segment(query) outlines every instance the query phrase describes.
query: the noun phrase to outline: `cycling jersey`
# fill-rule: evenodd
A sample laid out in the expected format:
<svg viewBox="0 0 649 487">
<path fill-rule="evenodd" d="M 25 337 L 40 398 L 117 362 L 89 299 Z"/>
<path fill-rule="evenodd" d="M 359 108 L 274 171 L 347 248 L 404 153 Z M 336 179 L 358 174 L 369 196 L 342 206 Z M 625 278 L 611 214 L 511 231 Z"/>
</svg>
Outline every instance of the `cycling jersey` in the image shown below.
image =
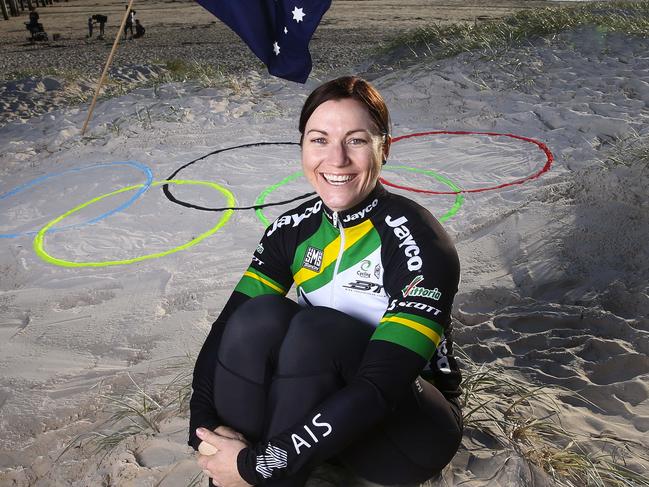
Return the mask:
<svg viewBox="0 0 649 487">
<path fill-rule="evenodd" d="M 459 396 L 461 376 L 452 352 L 451 309 L 459 280 L 459 261 L 452 242 L 437 220 L 424 208 L 409 199 L 387 192 L 380 184 L 362 203 L 345 212 L 332 212 L 317 197 L 277 218 L 265 231 L 248 267 L 209 335 L 197 361 L 197 371 L 218 348 L 220 329 L 234 310 L 245 300 L 265 294 L 285 295 L 295 282 L 299 304 L 306 306 L 324 306 L 336 309 L 376 327 L 363 358 L 357 378 L 322 404 L 320 408 L 293 428 L 267 441 L 242 450 L 238 459 L 239 470 L 244 480 L 256 485 L 288 475 L 315 461 L 327 458 L 390 411 L 415 378 L 426 368 L 427 378 L 449 399 Z M 196 426 L 214 428 L 220 423 L 211 404 L 211 382 L 194 374 L 190 443 L 196 448 L 199 442 L 193 433 Z"/>
</svg>

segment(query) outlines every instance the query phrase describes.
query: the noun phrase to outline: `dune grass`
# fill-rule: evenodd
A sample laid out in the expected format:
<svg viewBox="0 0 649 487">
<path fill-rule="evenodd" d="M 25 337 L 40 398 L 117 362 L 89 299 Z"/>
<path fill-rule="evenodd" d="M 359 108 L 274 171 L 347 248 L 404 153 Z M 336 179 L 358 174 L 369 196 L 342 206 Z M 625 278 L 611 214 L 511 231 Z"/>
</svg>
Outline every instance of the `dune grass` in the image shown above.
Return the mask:
<svg viewBox="0 0 649 487">
<path fill-rule="evenodd" d="M 465 442 L 471 442 L 471 451 L 482 450 L 486 453 L 496 451 L 507 452 L 542 470 L 560 487 L 632 487 L 649 486 L 649 478 L 626 466 L 639 460 L 649 462 L 640 445 L 607 436 L 597 437 L 585 437 L 569 430 L 561 421 L 561 398 L 568 395 L 579 397 L 577 393 L 556 386 L 550 387 L 534 384 L 497 365 L 476 363 L 461 349 L 457 349 L 464 377 L 462 402 L 465 427 Z M 102 394 L 109 418 L 101 429 L 84 434 L 74 439 L 60 455 L 75 446 L 82 445 L 92 454 L 107 454 L 126 439 L 139 434 L 159 434 L 161 422 L 168 418 L 188 415 L 193 358 L 186 356 L 178 358 L 167 365 L 167 369 L 174 374 L 173 379 L 165 386 L 153 391 L 129 376 L 130 388 L 117 394 Z M 482 440 L 477 447 L 472 440 L 478 432 Z M 593 404 L 582 398 L 584 403 L 596 408 Z M 484 444 L 485 437 L 490 438 L 489 445 Z"/>
<path fill-rule="evenodd" d="M 498 20 L 459 24 L 434 24 L 413 30 L 397 37 L 382 47 L 381 52 L 386 53 L 406 47 L 415 57 L 430 56 L 435 60 L 454 56 L 461 53 L 474 50 L 493 51 L 510 47 L 525 40 L 549 36 L 585 25 L 594 25 L 603 32 L 618 32 L 635 36 L 649 36 L 649 2 L 597 2 L 574 6 L 563 6 L 523 10 Z"/>
<path fill-rule="evenodd" d="M 154 434 L 160 433 L 160 425 L 167 418 L 186 415 L 189 409 L 189 401 L 191 393 L 191 377 L 195 358 L 187 355 L 170 360 L 163 368 L 173 376 L 167 384 L 161 387 L 147 386 L 145 382 L 135 380 L 129 373 L 126 374 L 130 384 L 125 389 L 120 387 L 118 392 L 103 393 L 99 385 L 99 398 L 104 405 L 103 413 L 108 416 L 100 428 L 77 436 L 65 446 L 58 457 L 62 456 L 73 447 L 85 446 L 91 454 L 107 454 L 126 439 L 141 433 Z"/>
<path fill-rule="evenodd" d="M 494 444 L 481 448 L 490 451 L 497 449 L 512 452 L 530 464 L 540 468 L 553 479 L 556 485 L 563 487 L 589 486 L 598 487 L 612 486 L 616 487 L 649 486 L 649 478 L 626 466 L 638 460 L 648 465 L 649 458 L 643 451 L 643 446 L 611 437 L 586 437 L 572 431 L 561 422 L 561 398 L 567 396 L 577 397 L 593 408 L 598 408 L 575 392 L 556 386 L 551 387 L 536 385 L 496 365 L 476 364 L 461 348 L 457 352 L 462 365 L 464 394 L 462 398 L 466 437 L 474 436 L 477 431 L 490 438 Z"/>
<path fill-rule="evenodd" d="M 635 167 L 641 170 L 640 177 L 645 176 L 645 171 L 649 172 L 649 135 L 642 136 L 636 133 L 630 136 L 616 141 L 612 144 L 612 148 L 607 154 L 606 159 L 602 162 L 605 167 L 615 167 L 619 166 L 626 167 Z"/>
<path fill-rule="evenodd" d="M 227 75 L 220 66 L 215 66 L 212 64 L 195 60 L 173 59 L 169 59 L 161 61 L 156 61 L 164 67 L 164 71 L 160 79 L 155 81 L 157 84 L 169 82 L 173 82 L 196 81 L 202 86 L 206 87 L 224 84 L 228 79 Z"/>
</svg>

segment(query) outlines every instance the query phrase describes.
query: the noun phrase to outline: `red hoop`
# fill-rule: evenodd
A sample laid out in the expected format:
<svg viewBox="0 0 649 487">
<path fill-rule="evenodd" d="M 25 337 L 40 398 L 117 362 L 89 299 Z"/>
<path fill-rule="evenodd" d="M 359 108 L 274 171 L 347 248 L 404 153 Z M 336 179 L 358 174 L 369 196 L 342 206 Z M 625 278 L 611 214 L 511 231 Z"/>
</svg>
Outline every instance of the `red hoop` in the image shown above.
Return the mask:
<svg viewBox="0 0 649 487">
<path fill-rule="evenodd" d="M 420 189 L 406 186 L 398 185 L 380 177 L 381 184 L 388 186 L 408 191 L 420 193 L 440 195 L 463 193 L 473 193 L 489 191 L 522 184 L 533 179 L 537 178 L 549 170 L 554 160 L 553 154 L 544 143 L 531 138 L 510 134 L 487 132 L 463 131 L 430 131 L 403 135 L 393 138 L 392 143 L 405 139 L 429 135 L 476 135 L 501 136 L 513 138 L 534 144 L 544 152 L 546 156 L 546 161 L 544 166 L 537 172 L 524 178 L 494 186 L 463 190 L 459 191 L 436 191 Z"/>
</svg>

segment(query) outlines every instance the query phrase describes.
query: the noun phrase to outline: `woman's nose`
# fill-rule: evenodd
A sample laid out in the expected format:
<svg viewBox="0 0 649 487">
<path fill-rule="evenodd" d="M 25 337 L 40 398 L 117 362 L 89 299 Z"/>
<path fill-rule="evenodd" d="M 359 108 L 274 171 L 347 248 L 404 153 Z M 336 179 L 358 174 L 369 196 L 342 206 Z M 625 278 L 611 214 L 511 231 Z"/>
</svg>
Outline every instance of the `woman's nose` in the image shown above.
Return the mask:
<svg viewBox="0 0 649 487">
<path fill-rule="evenodd" d="M 338 143 L 336 144 L 331 144 L 330 149 L 329 158 L 329 162 L 333 165 L 340 166 L 344 166 L 349 164 L 349 160 L 347 150 L 347 148 L 344 143 Z"/>
</svg>

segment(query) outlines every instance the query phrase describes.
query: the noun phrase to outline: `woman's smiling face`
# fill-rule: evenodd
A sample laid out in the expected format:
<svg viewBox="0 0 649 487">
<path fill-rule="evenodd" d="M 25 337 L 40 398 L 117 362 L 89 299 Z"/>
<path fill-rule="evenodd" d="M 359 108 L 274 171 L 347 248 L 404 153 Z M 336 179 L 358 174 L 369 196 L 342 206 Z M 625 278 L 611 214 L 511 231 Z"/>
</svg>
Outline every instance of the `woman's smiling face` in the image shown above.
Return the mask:
<svg viewBox="0 0 649 487">
<path fill-rule="evenodd" d="M 375 187 L 379 177 L 383 157 L 387 157 L 389 143 L 383 143 L 384 137 L 380 135 L 368 111 L 363 104 L 351 97 L 338 100 L 328 100 L 317 107 L 306 123 L 302 145 L 302 164 L 304 173 L 326 206 L 335 211 L 342 211 L 351 208 L 362 201 Z"/>
</svg>

